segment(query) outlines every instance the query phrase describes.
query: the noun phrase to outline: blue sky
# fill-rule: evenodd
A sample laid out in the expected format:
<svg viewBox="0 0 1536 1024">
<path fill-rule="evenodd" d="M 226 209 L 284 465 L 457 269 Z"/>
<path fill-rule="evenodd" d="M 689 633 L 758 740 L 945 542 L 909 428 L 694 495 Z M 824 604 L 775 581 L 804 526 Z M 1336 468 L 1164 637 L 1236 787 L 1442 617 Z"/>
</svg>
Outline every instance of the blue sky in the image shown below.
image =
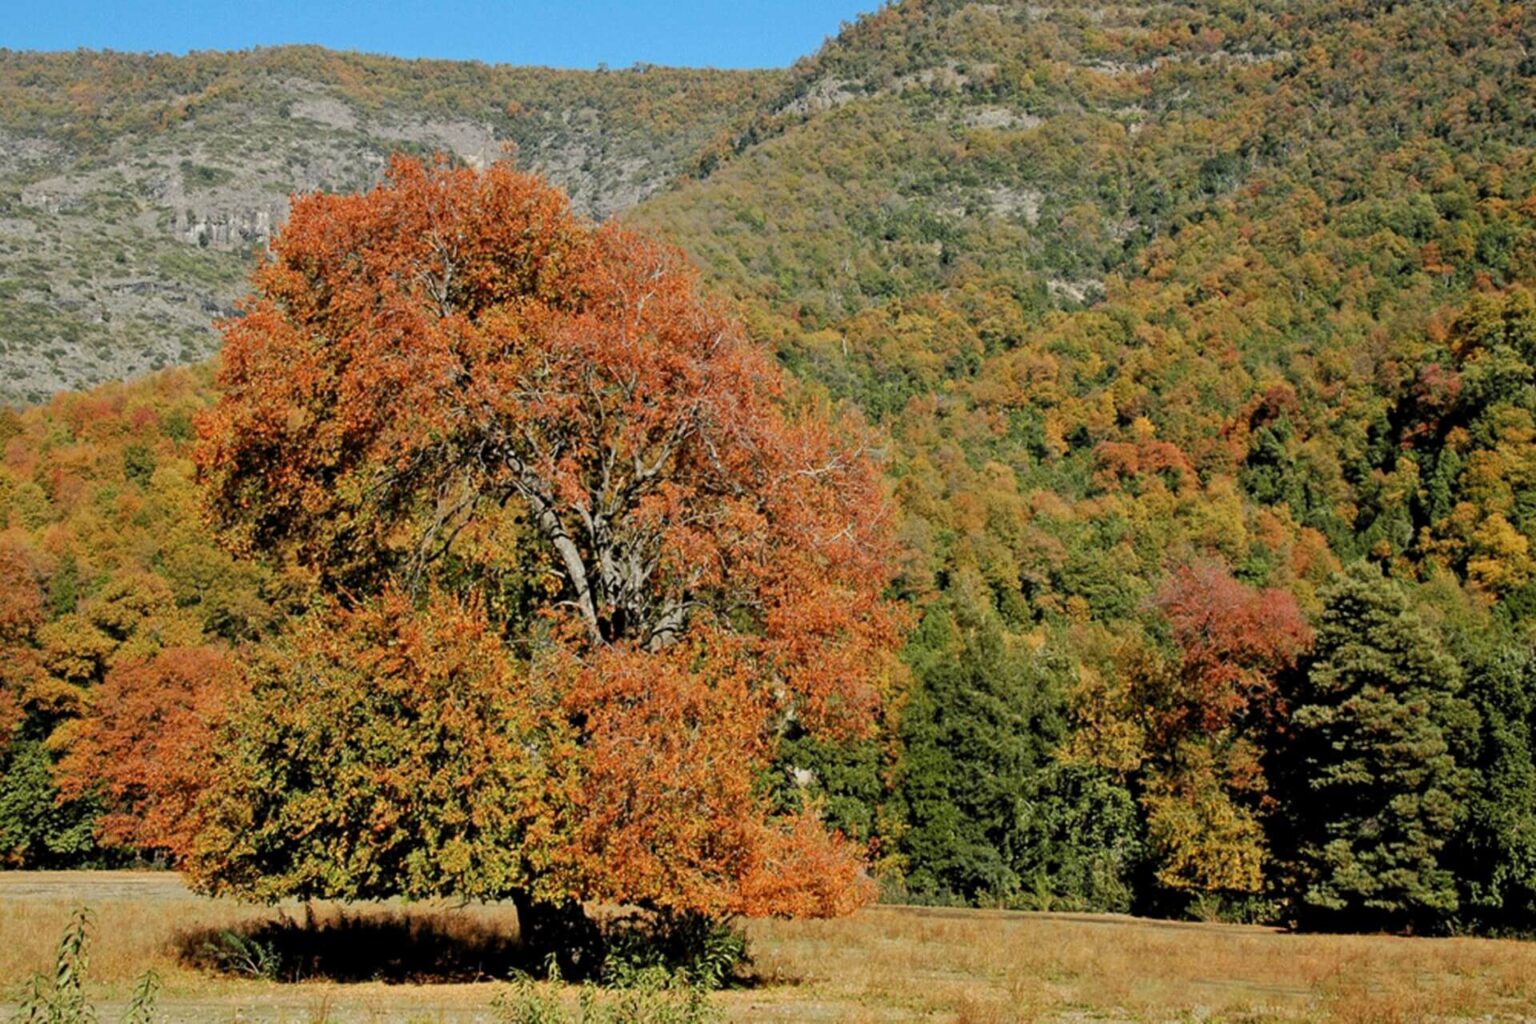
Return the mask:
<svg viewBox="0 0 1536 1024">
<path fill-rule="evenodd" d="M 0 46 L 12 49 L 71 50 L 79 47 L 180 53 L 196 49 L 234 49 L 286 43 L 316 43 L 330 47 L 411 57 L 434 57 L 586 68 L 602 63 L 618 68 L 638 62 L 681 66 L 780 67 L 813 50 L 843 22 L 878 6 L 878 0 L 647 0 L 587 2 L 515 0 L 447 0 L 443 2 L 360 2 L 356 0 L 210 0 L 10 0 L 0 18 Z"/>
</svg>

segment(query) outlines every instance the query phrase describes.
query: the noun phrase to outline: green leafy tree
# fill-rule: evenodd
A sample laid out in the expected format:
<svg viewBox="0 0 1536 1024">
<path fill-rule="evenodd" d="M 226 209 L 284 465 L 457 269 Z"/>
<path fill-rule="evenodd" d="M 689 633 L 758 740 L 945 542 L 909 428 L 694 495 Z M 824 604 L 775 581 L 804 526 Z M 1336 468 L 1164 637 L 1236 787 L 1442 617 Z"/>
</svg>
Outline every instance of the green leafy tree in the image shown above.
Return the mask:
<svg viewBox="0 0 1536 1024">
<path fill-rule="evenodd" d="M 930 610 L 907 651 L 914 677 L 901 728 L 903 750 L 896 791 L 905 827 L 899 842 L 910 867 L 905 883 L 912 894 L 921 898 L 1004 901 L 1016 898 L 1022 887 L 1018 870 L 1025 852 L 1020 827 L 1031 777 L 1045 766 L 1064 729 L 1063 700 L 1047 658 L 1007 632 L 988 601 L 975 599 L 961 586 L 946 604 Z"/>
<path fill-rule="evenodd" d="M 886 792 L 885 774 L 888 767 L 887 744 L 880 736 L 841 742 L 822 738 L 797 729 L 781 742 L 775 768 L 775 800 L 784 811 L 792 811 L 808 803 L 818 806 L 822 817 L 830 827 L 855 840 L 866 841 L 875 837 L 880 807 Z"/>
<path fill-rule="evenodd" d="M 1536 657 L 1528 644 L 1502 631 L 1477 645 L 1462 658 L 1466 669 L 1466 697 L 1481 716 L 1472 768 L 1475 780 L 1465 827 L 1459 831 L 1450 852 L 1461 891 L 1463 920 L 1479 930 L 1500 933 L 1529 933 L 1536 925 L 1536 756 Z"/>
<path fill-rule="evenodd" d="M 1144 831 L 1133 794 L 1109 772 L 1091 765 L 1072 762 L 1050 763 L 1031 776 L 1023 792 L 1016 869 L 1024 895 L 1023 903 L 1045 910 L 1128 912 L 1135 898 L 1134 879 L 1145 855 Z"/>
<path fill-rule="evenodd" d="M 53 773 L 54 761 L 44 743 L 34 739 L 15 742 L 0 754 L 0 865 L 42 868 L 69 867 L 100 860 L 102 854 L 95 841 L 94 824 L 101 807 L 95 799 L 60 800 Z"/>
</svg>

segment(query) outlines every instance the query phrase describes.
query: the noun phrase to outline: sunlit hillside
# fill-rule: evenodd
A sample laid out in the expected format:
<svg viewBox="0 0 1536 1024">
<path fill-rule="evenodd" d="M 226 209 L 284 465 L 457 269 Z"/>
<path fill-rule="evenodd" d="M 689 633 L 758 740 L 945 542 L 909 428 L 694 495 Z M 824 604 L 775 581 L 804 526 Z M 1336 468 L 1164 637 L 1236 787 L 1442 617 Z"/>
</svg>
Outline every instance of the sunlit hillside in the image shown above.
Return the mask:
<svg viewBox="0 0 1536 1024">
<path fill-rule="evenodd" d="M 1101 911 L 1419 934 L 1536 932 L 1536 56 L 1532 12 L 1516 3 L 1464 0 L 1109 3 L 903 0 L 865 18 L 784 72 L 722 73 L 647 69 L 581 74 L 390 61 L 304 49 L 184 58 L 0 55 L 0 351 L 10 399 L 39 400 L 0 418 L 1 705 L 14 725 L 0 798 L 0 857 L 19 866 L 111 865 L 133 856 L 98 839 L 99 797 L 59 798 L 57 773 L 109 675 L 163 649 L 262 642 L 316 598 L 315 580 L 277 558 L 236 560 L 211 535 L 189 460 L 196 411 L 214 404 L 211 318 L 230 311 L 290 189 L 366 187 L 391 148 L 484 163 L 515 141 L 516 160 L 570 189 L 578 208 L 675 241 L 694 259 L 710 289 L 792 375 L 788 406 L 868 424 L 893 507 L 900 557 L 891 591 L 912 613 L 901 685 L 876 736 L 815 740 L 789 718 L 761 797 L 779 811 L 809 805 L 870 852 L 870 871 L 886 900 L 1058 911 Z M 177 362 L 197 367 L 46 396 Z"/>
</svg>

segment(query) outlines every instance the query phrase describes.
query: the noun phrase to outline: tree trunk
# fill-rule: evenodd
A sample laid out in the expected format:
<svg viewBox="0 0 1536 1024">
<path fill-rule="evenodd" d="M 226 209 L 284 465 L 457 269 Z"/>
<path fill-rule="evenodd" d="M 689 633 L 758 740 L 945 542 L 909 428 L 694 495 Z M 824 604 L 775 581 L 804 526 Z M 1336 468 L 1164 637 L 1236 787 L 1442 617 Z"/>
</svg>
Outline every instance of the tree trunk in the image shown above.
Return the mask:
<svg viewBox="0 0 1536 1024">
<path fill-rule="evenodd" d="M 524 969 L 536 975 L 552 968 L 565 980 L 580 980 L 595 976 L 602 959 L 602 939 L 600 930 L 578 901 L 559 903 L 535 900 L 526 891 L 517 891 L 510 896 L 518 917 L 519 943 Z"/>
</svg>

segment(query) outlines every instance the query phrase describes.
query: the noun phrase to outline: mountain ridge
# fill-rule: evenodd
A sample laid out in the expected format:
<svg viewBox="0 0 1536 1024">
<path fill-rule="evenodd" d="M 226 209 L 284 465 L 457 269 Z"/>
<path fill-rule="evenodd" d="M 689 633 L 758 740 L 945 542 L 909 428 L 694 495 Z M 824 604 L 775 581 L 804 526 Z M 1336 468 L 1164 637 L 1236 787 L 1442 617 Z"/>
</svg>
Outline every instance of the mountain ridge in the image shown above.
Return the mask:
<svg viewBox="0 0 1536 1024">
<path fill-rule="evenodd" d="M 479 166 L 515 150 L 521 163 L 562 183 L 582 211 L 604 217 L 664 186 L 680 174 L 706 139 L 777 78 L 778 73 L 644 68 L 599 72 L 570 72 L 441 61 L 408 61 L 304 46 L 178 56 L 97 53 L 27 54 L 0 51 L 0 136 L 6 156 L 0 162 L 0 356 L 8 370 L 0 401 L 35 400 L 57 390 L 208 357 L 217 343 L 208 322 L 231 311 L 252 257 L 286 213 L 288 194 L 316 189 L 350 191 L 377 181 L 390 152 L 444 153 Z"/>
</svg>

